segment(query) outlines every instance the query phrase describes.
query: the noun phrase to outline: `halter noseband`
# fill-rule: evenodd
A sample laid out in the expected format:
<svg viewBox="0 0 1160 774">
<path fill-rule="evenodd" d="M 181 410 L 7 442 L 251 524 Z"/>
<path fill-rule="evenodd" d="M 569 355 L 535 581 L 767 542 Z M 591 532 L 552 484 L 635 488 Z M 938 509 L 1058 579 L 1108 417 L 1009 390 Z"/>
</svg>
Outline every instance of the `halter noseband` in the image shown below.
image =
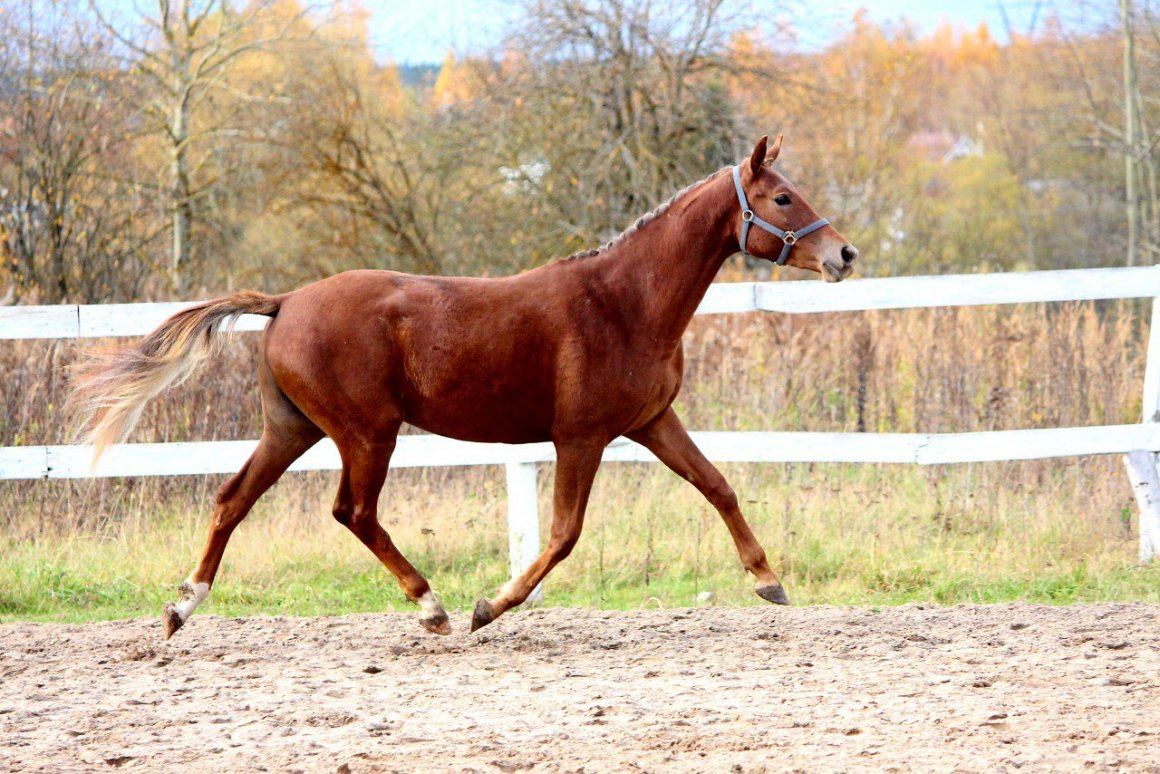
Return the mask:
<svg viewBox="0 0 1160 774">
<path fill-rule="evenodd" d="M 750 255 L 746 248 L 750 225 L 754 224 L 775 235 L 783 241 L 783 247 L 776 261 L 778 265 L 785 265 L 794 244 L 802 238 L 829 224 L 828 218 L 821 218 L 799 230 L 782 230 L 760 218 L 750 209 L 741 183 L 739 166 L 734 166 L 732 173 L 741 209 L 742 225 L 740 241 L 741 252 L 746 256 Z"/>
</svg>

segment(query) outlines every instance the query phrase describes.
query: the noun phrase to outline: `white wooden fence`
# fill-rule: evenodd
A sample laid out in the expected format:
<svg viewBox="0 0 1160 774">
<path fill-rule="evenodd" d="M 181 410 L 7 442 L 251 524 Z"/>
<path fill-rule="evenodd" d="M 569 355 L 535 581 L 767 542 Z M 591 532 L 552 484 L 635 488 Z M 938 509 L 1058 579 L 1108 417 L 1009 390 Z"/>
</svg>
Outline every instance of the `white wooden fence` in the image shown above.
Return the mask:
<svg viewBox="0 0 1160 774">
<path fill-rule="evenodd" d="M 760 432 L 699 432 L 692 435 L 707 457 L 718 462 L 853 462 L 930 464 L 1012 460 L 1122 453 L 1140 509 L 1140 559 L 1145 562 L 1160 552 L 1160 477 L 1156 465 L 1160 440 L 1160 295 L 1160 266 L 1152 267 L 856 280 L 834 285 L 817 282 L 730 283 L 713 285 L 697 312 L 701 314 L 763 311 L 801 313 L 1146 297 L 1153 299 L 1152 323 L 1144 385 L 1144 415 L 1141 424 L 943 434 Z M 57 478 L 233 473 L 253 451 L 257 441 L 214 442 L 116 445 L 109 450 L 95 469 L 90 469 L 90 449 L 79 446 L 25 446 L 0 448 L 0 479 Z M 515 446 L 461 442 L 436 436 L 402 436 L 391 462 L 392 467 L 505 464 L 507 473 L 511 569 L 514 574 L 526 567 L 540 551 L 536 464 L 554 460 L 554 448 L 548 443 Z M 141 336 L 188 303 L 0 307 L 0 339 Z M 327 438 L 298 460 L 290 470 L 338 469 L 341 465 L 336 449 Z M 606 448 L 605 461 L 657 461 L 650 452 L 624 438 Z M 262 330 L 268 319 L 244 315 L 236 330 Z"/>
</svg>

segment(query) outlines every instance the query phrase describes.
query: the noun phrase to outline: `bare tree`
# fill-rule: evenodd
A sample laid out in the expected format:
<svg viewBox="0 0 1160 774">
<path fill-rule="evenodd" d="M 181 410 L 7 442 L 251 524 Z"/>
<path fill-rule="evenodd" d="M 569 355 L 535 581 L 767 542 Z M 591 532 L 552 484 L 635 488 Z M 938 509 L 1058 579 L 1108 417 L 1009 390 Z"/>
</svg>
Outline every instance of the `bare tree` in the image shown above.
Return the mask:
<svg viewBox="0 0 1160 774">
<path fill-rule="evenodd" d="M 677 188 L 734 159 L 740 114 L 721 78 L 729 66 L 723 54 L 733 22 L 723 14 L 724 0 L 685 0 L 660 5 L 642 0 L 534 0 L 508 46 L 524 64 L 508 70 L 508 97 L 521 100 L 528 123 L 509 133 L 512 167 L 543 160 L 549 171 L 539 180 L 527 180 L 556 210 L 565 230 L 585 241 L 605 237 L 622 229 L 628 220 L 664 200 Z"/>
<path fill-rule="evenodd" d="M 387 265 L 431 274 L 439 273 L 444 256 L 438 233 L 449 176 L 468 158 L 459 154 L 429 157 L 420 143 L 410 142 L 402 135 L 414 118 L 379 115 L 374 98 L 368 99 L 364 91 L 368 87 L 334 68 L 327 82 L 329 95 L 318 95 L 325 107 L 302 116 L 313 125 L 298 135 L 302 156 L 318 184 L 300 192 L 300 201 L 307 206 L 328 210 L 341 219 L 353 219 L 352 249 L 393 258 Z M 362 239 L 357 238 L 357 232 L 369 227 L 373 233 Z"/>
<path fill-rule="evenodd" d="M 151 231 L 139 216 L 140 187 L 127 172 L 112 180 L 103 173 L 126 156 L 126 117 L 117 96 L 120 78 L 102 52 L 101 40 L 81 37 L 67 8 L 57 7 L 47 14 L 30 3 L 23 21 L 0 15 L 0 57 L 5 60 L 4 72 L 17 75 L 4 84 L 0 125 L 0 246 L 13 295 L 49 303 L 76 300 L 92 301 L 132 297 L 150 272 L 142 256 Z"/>
<path fill-rule="evenodd" d="M 232 121 L 237 112 L 219 105 L 232 100 L 235 106 L 247 96 L 234 93 L 229 80 L 230 68 L 246 55 L 267 50 L 284 39 L 305 19 L 305 9 L 284 16 L 272 26 L 258 23 L 271 17 L 272 0 L 260 0 L 247 4 L 241 12 L 225 0 L 157 0 L 152 12 L 138 11 L 147 32 L 140 38 L 135 37 L 101 12 L 95 0 L 90 0 L 90 6 L 102 25 L 127 52 L 135 72 L 147 82 L 146 113 L 165 143 L 168 159 L 166 176 L 172 239 L 169 266 L 170 281 L 175 292 L 183 291 L 192 254 L 191 235 L 195 219 L 195 203 L 222 182 L 218 179 L 201 173 L 223 141 L 256 133 Z M 217 103 L 217 111 L 208 110 L 210 101 Z"/>
<path fill-rule="evenodd" d="M 344 58 L 344 51 L 336 50 L 292 92 L 294 118 L 286 137 L 301 162 L 281 189 L 292 193 L 294 211 L 326 236 L 308 258 L 320 272 L 366 265 L 432 274 L 512 270 L 525 264 L 513 258 L 509 224 L 518 218 L 522 200 L 508 195 L 495 148 L 503 107 L 470 67 L 463 71 L 464 80 L 454 100 L 404 86 L 393 67 L 378 67 L 360 58 Z"/>
<path fill-rule="evenodd" d="M 1137 190 L 1139 159 L 1139 94 L 1136 73 L 1135 40 L 1132 0 L 1119 0 L 1123 44 L 1124 126 L 1125 198 L 1127 221 L 1127 239 L 1126 264 L 1131 267 L 1136 264 L 1139 238 L 1139 198 Z"/>
<path fill-rule="evenodd" d="M 1150 0 L 1145 0 L 1137 9 L 1139 22 L 1147 33 L 1145 40 L 1149 45 L 1136 53 L 1145 63 L 1144 71 L 1152 77 L 1141 86 L 1138 76 L 1133 90 L 1135 97 L 1135 113 L 1138 123 L 1141 198 L 1145 206 L 1146 247 L 1150 253 L 1153 261 L 1160 259 L 1160 181 L 1157 166 L 1160 153 L 1160 129 L 1153 130 L 1156 109 L 1160 104 L 1160 97 L 1156 90 L 1160 87 L 1155 78 L 1157 68 L 1160 64 L 1160 13 Z"/>
<path fill-rule="evenodd" d="M 1121 211 L 1126 221 L 1123 261 L 1130 265 L 1160 256 L 1160 193 L 1157 189 L 1156 156 L 1160 146 L 1160 131 L 1149 128 L 1159 103 L 1155 93 L 1160 86 L 1153 73 L 1160 62 L 1160 28 L 1155 9 L 1148 0 L 1118 0 L 1114 25 L 1108 24 L 1095 33 L 1066 35 L 1066 40 L 1086 106 L 1083 116 L 1089 129 L 1084 145 L 1115 153 L 1123 162 Z M 1083 0 L 1076 0 L 1075 9 L 1086 20 L 1097 19 L 1109 8 Z M 1116 52 L 1115 42 L 1119 43 L 1118 61 L 1100 54 Z M 1117 111 L 1122 117 L 1118 124 L 1111 118 Z M 1140 68 L 1141 59 L 1151 65 Z"/>
</svg>

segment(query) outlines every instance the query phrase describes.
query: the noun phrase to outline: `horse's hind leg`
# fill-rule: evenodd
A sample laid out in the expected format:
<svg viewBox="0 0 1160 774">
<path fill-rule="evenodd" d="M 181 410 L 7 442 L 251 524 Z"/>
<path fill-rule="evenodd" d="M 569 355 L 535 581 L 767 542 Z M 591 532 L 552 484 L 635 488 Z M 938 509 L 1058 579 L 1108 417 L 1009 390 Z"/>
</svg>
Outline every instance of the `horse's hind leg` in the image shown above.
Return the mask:
<svg viewBox="0 0 1160 774">
<path fill-rule="evenodd" d="M 344 465 L 333 511 L 335 519 L 348 528 L 380 561 L 394 576 L 407 598 L 421 606 L 420 623 L 426 630 L 443 635 L 449 634 L 451 630 L 448 616 L 426 580 L 395 547 L 389 535 L 378 522 L 377 511 L 378 499 L 386 478 L 390 457 L 394 449 L 396 427 L 394 432 L 388 434 L 389 440 L 371 444 L 360 443 L 342 444 Z"/>
<path fill-rule="evenodd" d="M 164 605 L 163 620 L 167 638 L 171 637 L 185 622 L 196 607 L 207 597 L 231 534 L 263 493 L 272 486 L 291 464 L 324 435 L 320 429 L 298 411 L 271 381 L 263 378 L 264 431 L 257 447 L 240 471 L 219 488 L 206 543 L 197 566 L 179 589 L 179 600 Z"/>
</svg>

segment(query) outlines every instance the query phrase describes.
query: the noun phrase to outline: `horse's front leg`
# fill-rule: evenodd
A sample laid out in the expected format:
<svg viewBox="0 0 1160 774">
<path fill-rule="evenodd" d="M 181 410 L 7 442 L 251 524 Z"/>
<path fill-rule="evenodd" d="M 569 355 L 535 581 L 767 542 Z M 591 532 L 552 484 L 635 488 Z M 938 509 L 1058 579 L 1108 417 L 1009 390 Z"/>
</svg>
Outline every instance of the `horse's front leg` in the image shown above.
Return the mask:
<svg viewBox="0 0 1160 774">
<path fill-rule="evenodd" d="M 586 441 L 581 443 L 556 443 L 557 457 L 552 527 L 548 545 L 536 560 L 521 574 L 504 585 L 492 600 L 480 599 L 475 606 L 471 628 L 472 632 L 486 625 L 508 610 L 522 603 L 553 567 L 569 555 L 580 536 L 586 507 L 594 478 L 600 463 L 605 442 Z"/>
<path fill-rule="evenodd" d="M 788 605 L 789 600 L 779 580 L 769 566 L 765 552 L 757 541 L 740 510 L 735 492 L 723 476 L 704 456 L 693 442 L 674 411 L 670 407 L 658 418 L 641 430 L 628 434 L 629 438 L 648 448 L 669 468 L 695 486 L 718 511 L 730 532 L 744 568 L 756 577 L 755 591 L 762 598 L 775 604 Z"/>
</svg>

